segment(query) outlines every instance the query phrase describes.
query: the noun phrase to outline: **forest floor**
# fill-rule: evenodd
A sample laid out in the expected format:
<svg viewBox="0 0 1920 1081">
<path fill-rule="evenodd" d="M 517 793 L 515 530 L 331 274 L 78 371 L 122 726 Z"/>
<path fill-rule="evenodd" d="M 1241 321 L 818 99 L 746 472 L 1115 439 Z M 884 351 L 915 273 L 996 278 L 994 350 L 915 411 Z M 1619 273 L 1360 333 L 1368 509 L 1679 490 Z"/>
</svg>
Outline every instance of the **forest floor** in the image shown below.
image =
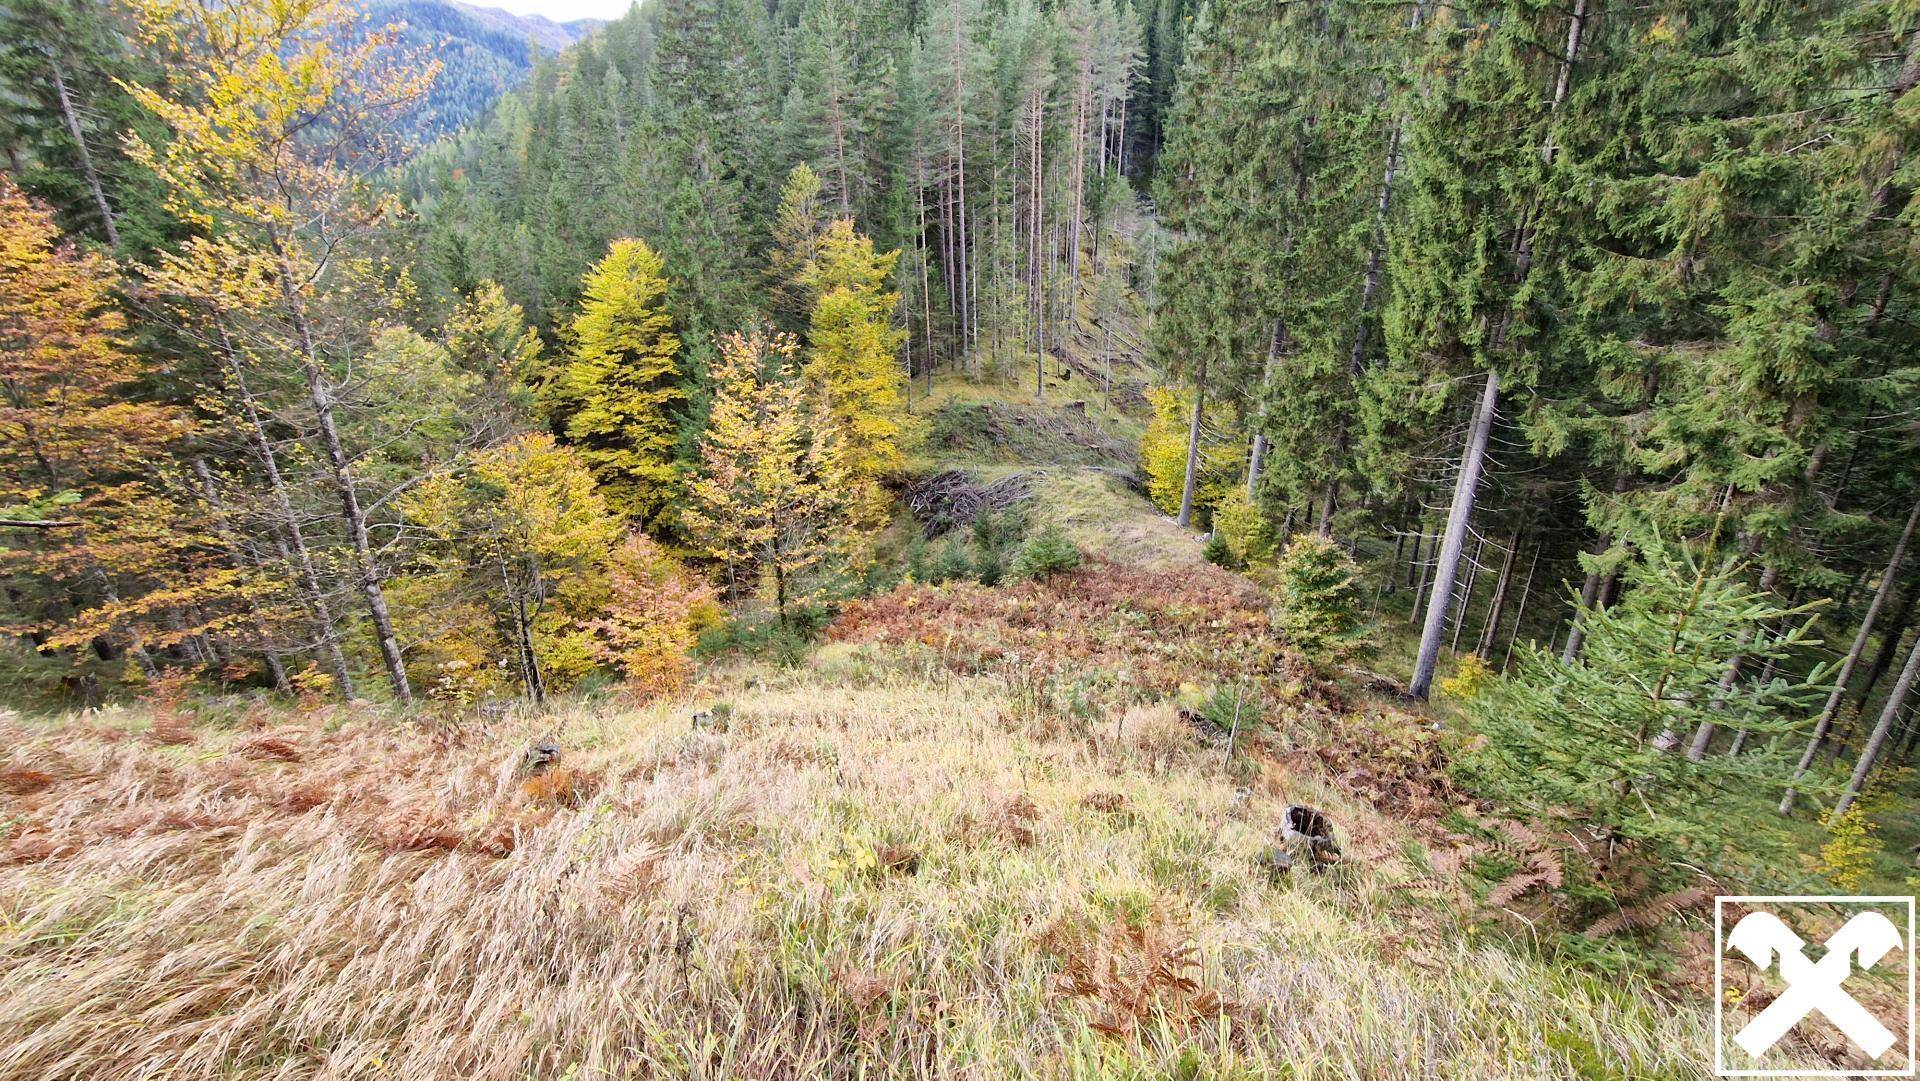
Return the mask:
<svg viewBox="0 0 1920 1081">
<path fill-rule="evenodd" d="M 451 720 L 335 703 L 303 711 L 238 699 L 0 723 L 0 1078 L 798 1078 L 802 1077 L 1427 1078 L 1693 1078 L 1710 1073 L 1711 1012 L 1696 965 L 1668 978 L 1598 973 L 1543 948 L 1523 902 L 1490 919 L 1469 871 L 1476 857 L 1535 857 L 1449 782 L 1440 738 L 1386 686 L 1326 685 L 1299 671 L 1272 640 L 1257 590 L 1198 559 L 1198 544 L 1135 495 L 1101 438 L 1043 456 L 937 450 L 925 464 L 1041 473 L 1034 506 L 1109 558 L 1051 579 L 1002 587 L 909 585 L 852 605 L 802 664 L 716 659 L 682 696 L 638 705 L 606 693 Z M 1284 808 L 1314 805 L 1334 822 L 1344 858 L 1324 873 L 1275 867 Z M 1079 427 L 1079 413 L 1006 395 L 951 396 L 938 410 L 1011 409 L 1015 431 Z M 555 764 L 529 770 L 526 749 L 548 739 L 561 748 Z"/>
</svg>

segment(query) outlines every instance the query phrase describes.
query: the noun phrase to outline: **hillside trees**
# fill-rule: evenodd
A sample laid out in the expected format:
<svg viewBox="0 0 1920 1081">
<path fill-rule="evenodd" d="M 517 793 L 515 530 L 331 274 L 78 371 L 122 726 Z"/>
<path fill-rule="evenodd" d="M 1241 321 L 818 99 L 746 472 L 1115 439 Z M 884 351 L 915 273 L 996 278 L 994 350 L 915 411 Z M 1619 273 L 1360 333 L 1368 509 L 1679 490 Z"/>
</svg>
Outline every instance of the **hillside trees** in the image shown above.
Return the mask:
<svg viewBox="0 0 1920 1081">
<path fill-rule="evenodd" d="M 609 590 L 609 555 L 624 532 L 620 517 L 609 510 L 581 456 L 542 433 L 528 433 L 472 454 L 457 469 L 436 473 L 401 499 L 402 514 L 421 533 L 414 546 L 417 570 L 395 585 L 414 633 L 419 661 L 436 696 L 465 702 L 494 685 L 494 659 L 512 657 L 512 668 L 525 692 L 537 701 L 576 682 L 596 660 L 582 624 L 605 608 Z"/>
<path fill-rule="evenodd" d="M 160 254 L 156 284 L 233 328 L 245 350 L 273 372 L 295 374 L 304 393 L 307 433 L 337 498 L 339 523 L 352 553 L 352 570 L 392 692 L 402 701 L 412 698 L 405 663 L 383 588 L 387 573 L 375 552 L 355 455 L 342 436 L 342 368 L 365 341 L 368 313 L 383 303 L 364 291 L 377 281 L 362 246 L 380 231 L 391 208 L 367 197 L 365 178 L 393 162 L 401 149 L 394 129 L 434 74 L 385 52 L 383 32 L 351 34 L 358 17 L 335 0 L 298 0 L 282 12 L 264 12 L 215 4 L 152 4 L 141 7 L 143 29 L 173 56 L 174 85 L 166 91 L 132 86 L 133 96 L 165 126 L 169 139 L 160 146 L 135 137 L 134 153 L 164 184 L 168 208 L 198 231 L 175 252 Z"/>
<path fill-rule="evenodd" d="M 15 627 L 43 651 L 91 644 L 103 661 L 128 650 L 148 675 L 155 671 L 148 643 L 167 644 L 196 632 L 177 629 L 184 614 L 193 614 L 207 583 L 199 568 L 179 565 L 192 548 L 192 532 L 181 533 L 186 511 L 153 472 L 174 442 L 190 434 L 190 421 L 180 410 L 144 398 L 139 385 L 150 366 L 125 346 L 126 319 L 113 301 L 110 264 L 61 242 L 49 211 L 0 178 L 0 499 L 7 605 L 21 622 Z"/>
<path fill-rule="evenodd" d="M 848 219 L 833 222 L 822 237 L 816 258 L 802 279 L 816 297 L 808 330 L 808 351 L 800 376 L 831 429 L 846 479 L 855 489 L 844 496 L 857 519 L 871 529 L 885 523 L 889 499 L 878 483 L 901 469 L 905 461 L 900 447 L 903 374 L 898 359 L 905 335 L 890 324 L 900 296 L 887 290 L 899 252 L 875 254 L 871 240 L 855 233 Z"/>
<path fill-rule="evenodd" d="M 840 542 L 833 533 L 840 494 L 847 490 L 844 468 L 825 418 L 808 414 L 805 391 L 794 370 L 798 345 L 790 336 L 724 335 L 715 372 L 716 395 L 701 446 L 701 463 L 682 521 L 705 555 L 722 565 L 729 595 L 749 595 L 766 586 L 781 623 L 788 621 L 790 605 L 798 598 L 798 576 L 827 560 Z"/>
<path fill-rule="evenodd" d="M 664 301 L 668 286 L 661 257 L 643 240 L 617 240 L 585 277 L 580 311 L 568 328 L 570 355 L 543 374 L 538 396 L 541 412 L 557 433 L 579 448 L 615 509 L 638 523 L 659 522 L 676 491 L 680 480 L 673 456 L 676 426 L 670 410 L 687 395 L 679 380 L 680 341 Z"/>
</svg>

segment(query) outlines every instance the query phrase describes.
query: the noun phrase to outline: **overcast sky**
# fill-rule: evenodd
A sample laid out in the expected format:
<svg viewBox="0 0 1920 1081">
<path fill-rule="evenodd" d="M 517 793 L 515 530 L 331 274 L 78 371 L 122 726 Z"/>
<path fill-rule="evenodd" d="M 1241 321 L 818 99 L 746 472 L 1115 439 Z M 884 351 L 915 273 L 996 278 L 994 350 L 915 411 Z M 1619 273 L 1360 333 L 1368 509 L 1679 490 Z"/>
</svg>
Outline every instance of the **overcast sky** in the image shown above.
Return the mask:
<svg viewBox="0 0 1920 1081">
<path fill-rule="evenodd" d="M 627 11 L 633 0 L 468 0 L 479 6 L 490 6 L 525 15 L 542 15 L 559 23 L 585 17 L 608 19 L 616 18 Z"/>
</svg>

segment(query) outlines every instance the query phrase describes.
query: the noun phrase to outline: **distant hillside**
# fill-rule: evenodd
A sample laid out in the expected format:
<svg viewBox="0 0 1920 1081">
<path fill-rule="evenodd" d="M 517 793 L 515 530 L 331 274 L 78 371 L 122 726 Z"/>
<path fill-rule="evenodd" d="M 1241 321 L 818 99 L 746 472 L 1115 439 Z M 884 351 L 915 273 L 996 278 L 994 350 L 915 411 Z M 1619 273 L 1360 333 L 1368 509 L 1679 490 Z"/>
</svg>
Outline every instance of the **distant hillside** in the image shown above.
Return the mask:
<svg viewBox="0 0 1920 1081">
<path fill-rule="evenodd" d="M 561 23 L 539 16 L 522 16 L 498 9 L 442 0 L 377 0 L 369 6 L 372 24 L 404 23 L 407 28 L 404 38 L 406 46 L 425 50 L 442 64 L 442 71 L 430 96 L 422 133 L 431 137 L 455 130 L 481 115 L 502 94 L 516 86 L 531 70 L 538 55 L 558 53 L 602 24 L 602 20 L 584 19 Z"/>
</svg>

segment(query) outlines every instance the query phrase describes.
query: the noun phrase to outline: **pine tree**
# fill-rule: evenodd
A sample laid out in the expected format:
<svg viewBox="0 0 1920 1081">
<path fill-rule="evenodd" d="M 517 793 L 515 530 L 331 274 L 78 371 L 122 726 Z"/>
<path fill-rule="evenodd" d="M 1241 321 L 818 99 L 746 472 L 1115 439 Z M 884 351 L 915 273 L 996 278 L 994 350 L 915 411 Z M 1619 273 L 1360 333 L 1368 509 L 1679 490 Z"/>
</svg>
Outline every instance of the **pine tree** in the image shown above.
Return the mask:
<svg viewBox="0 0 1920 1081">
<path fill-rule="evenodd" d="M 1779 755 L 1754 752 L 1696 762 L 1674 752 L 1680 739 L 1704 720 L 1762 735 L 1792 731 L 1819 697 L 1824 670 L 1720 688 L 1721 677 L 1736 651 L 1777 661 L 1778 674 L 1814 645 L 1811 604 L 1786 608 L 1744 582 L 1745 569 L 1712 546 L 1680 545 L 1648 532 L 1634 537 L 1635 559 L 1623 570 L 1628 587 L 1617 605 L 1584 611 L 1588 644 L 1572 665 L 1538 645 L 1524 646 L 1514 674 L 1498 679 L 1468 703 L 1476 726 L 1488 739 L 1466 766 L 1485 792 L 1553 822 L 1569 808 L 1616 840 L 1651 847 L 1653 857 L 1720 863 L 1730 849 L 1753 853 L 1761 840 L 1750 817 L 1721 813 L 1726 800 L 1782 783 Z"/>
<path fill-rule="evenodd" d="M 581 310 L 569 326 L 569 357 L 546 372 L 539 389 L 539 406 L 556 433 L 578 448 L 600 483 L 612 507 L 636 522 L 653 523 L 660 521 L 680 484 L 674 459 L 675 423 L 671 410 L 684 396 L 678 363 L 680 343 L 663 300 L 669 287 L 661 258 L 641 239 L 617 240 L 583 279 Z"/>
</svg>

